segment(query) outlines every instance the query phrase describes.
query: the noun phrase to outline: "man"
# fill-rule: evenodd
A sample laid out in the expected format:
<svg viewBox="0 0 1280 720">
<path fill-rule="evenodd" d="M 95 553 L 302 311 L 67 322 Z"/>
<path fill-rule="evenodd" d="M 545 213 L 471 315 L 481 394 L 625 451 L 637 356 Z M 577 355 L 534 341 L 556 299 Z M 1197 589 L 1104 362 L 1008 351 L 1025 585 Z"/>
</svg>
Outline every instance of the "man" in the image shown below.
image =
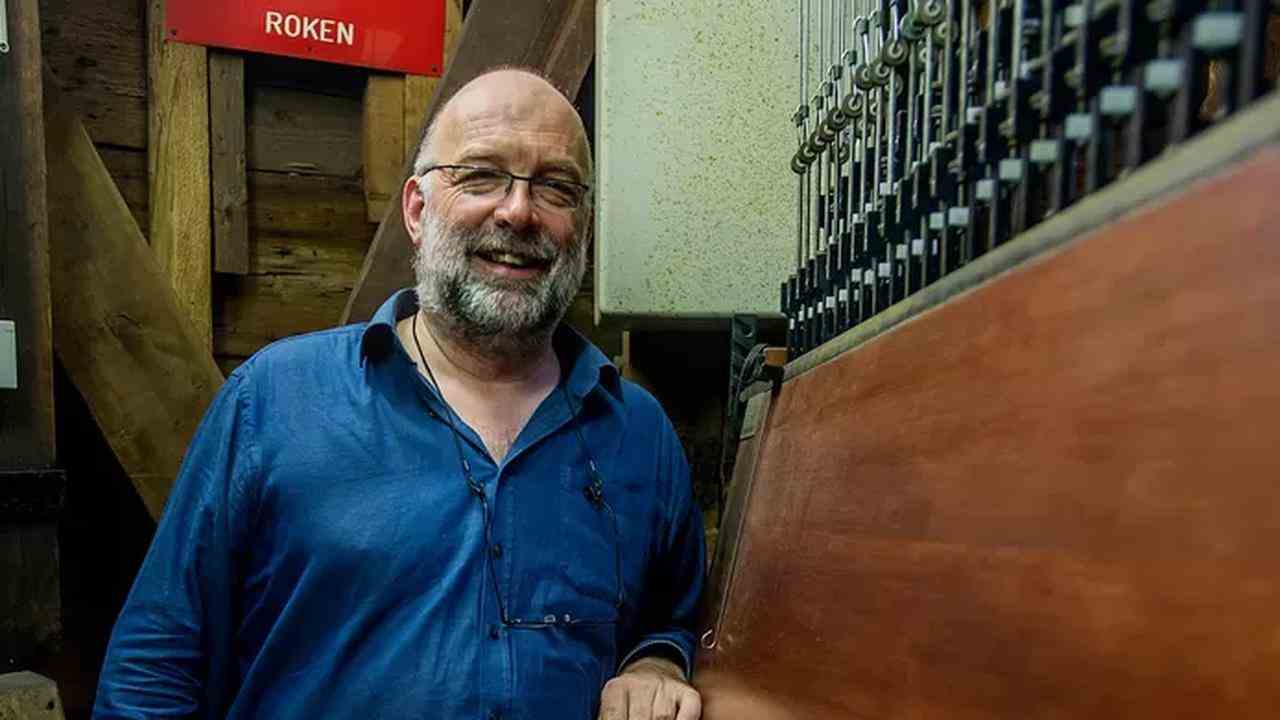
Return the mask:
<svg viewBox="0 0 1280 720">
<path fill-rule="evenodd" d="M 579 285 L 586 262 L 591 160 L 582 125 L 567 100 L 543 80 L 524 71 L 503 70 L 484 75 L 463 88 L 438 114 L 403 193 L 404 218 L 416 248 L 417 290 L 394 294 L 370 322 L 276 342 L 231 375 L 194 438 L 146 559 L 113 634 L 100 682 L 94 717 L 389 718 L 696 720 L 700 698 L 687 683 L 704 554 L 700 517 L 692 501 L 687 466 L 669 422 L 651 396 L 621 378 L 600 352 L 560 322 Z"/>
</svg>

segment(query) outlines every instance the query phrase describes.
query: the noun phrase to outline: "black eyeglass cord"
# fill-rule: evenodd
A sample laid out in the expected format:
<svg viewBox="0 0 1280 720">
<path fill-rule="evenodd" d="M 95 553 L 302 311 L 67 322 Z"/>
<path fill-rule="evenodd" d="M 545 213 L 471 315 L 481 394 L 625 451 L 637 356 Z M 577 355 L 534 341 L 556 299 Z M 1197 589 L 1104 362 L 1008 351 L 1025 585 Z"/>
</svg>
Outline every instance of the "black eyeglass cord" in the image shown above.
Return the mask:
<svg viewBox="0 0 1280 720">
<path fill-rule="evenodd" d="M 615 609 L 621 612 L 626 605 L 624 588 L 621 577 L 621 540 L 616 514 L 604 495 L 604 485 L 602 476 L 588 447 L 573 405 L 564 387 L 559 385 L 560 393 L 568 409 L 572 426 L 589 469 L 590 483 L 582 489 L 587 501 L 595 507 L 607 511 L 613 529 L 616 590 Z M 412 336 L 423 367 L 445 408 L 445 417 L 450 429 L 462 472 L 469 491 L 479 499 L 482 511 L 486 548 L 493 548 L 489 506 L 484 487 L 475 478 L 462 446 L 461 434 L 455 422 L 455 412 L 444 396 L 442 388 L 436 379 L 420 343 L 416 329 L 421 314 L 416 312 L 411 327 Z M 520 628 L 541 628 L 561 624 L 603 625 L 617 622 L 574 619 L 566 614 L 564 624 L 557 621 L 530 621 L 509 617 L 501 591 L 494 561 L 486 560 L 498 607 L 500 619 L 504 626 Z"/>
</svg>

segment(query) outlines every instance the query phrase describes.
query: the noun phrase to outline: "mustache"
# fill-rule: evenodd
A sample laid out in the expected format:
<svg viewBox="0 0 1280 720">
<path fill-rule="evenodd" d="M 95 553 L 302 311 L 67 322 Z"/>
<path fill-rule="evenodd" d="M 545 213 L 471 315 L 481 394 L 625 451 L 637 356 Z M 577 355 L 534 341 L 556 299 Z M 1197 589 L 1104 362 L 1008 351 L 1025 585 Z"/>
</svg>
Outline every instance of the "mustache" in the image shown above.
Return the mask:
<svg viewBox="0 0 1280 720">
<path fill-rule="evenodd" d="M 469 229 L 458 232 L 454 235 L 468 256 L 484 253 L 506 253 L 535 260 L 540 262 L 551 263 L 560 255 L 560 249 L 557 243 L 549 234 L 536 232 L 521 233 L 500 228 L 495 230 Z"/>
</svg>

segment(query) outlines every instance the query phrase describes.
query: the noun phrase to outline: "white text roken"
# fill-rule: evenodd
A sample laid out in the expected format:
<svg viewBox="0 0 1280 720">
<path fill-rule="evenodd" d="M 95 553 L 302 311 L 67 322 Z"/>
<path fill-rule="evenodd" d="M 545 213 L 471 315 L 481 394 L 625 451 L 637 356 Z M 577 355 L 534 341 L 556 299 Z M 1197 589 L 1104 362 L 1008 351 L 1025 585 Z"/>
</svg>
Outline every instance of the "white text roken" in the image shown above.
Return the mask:
<svg viewBox="0 0 1280 720">
<path fill-rule="evenodd" d="M 355 33 L 355 24 L 330 19 L 314 18 L 268 10 L 265 15 L 265 28 L 267 34 L 275 34 L 291 38 L 299 38 L 334 44 L 354 45 Z"/>
</svg>

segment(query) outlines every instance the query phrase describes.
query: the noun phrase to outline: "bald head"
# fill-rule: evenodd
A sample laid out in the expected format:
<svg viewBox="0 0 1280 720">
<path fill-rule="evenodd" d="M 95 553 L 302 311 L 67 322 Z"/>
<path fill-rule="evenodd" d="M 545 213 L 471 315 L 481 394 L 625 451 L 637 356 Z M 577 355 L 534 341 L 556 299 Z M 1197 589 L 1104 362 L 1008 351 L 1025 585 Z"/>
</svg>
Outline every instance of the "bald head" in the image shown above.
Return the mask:
<svg viewBox="0 0 1280 720">
<path fill-rule="evenodd" d="M 483 352 L 532 357 L 530 348 L 549 348 L 550 333 L 570 306 L 584 275 L 589 244 L 590 201 L 581 188 L 590 183 L 591 161 L 584 128 L 573 107 L 559 91 L 537 75 L 516 69 L 490 72 L 467 84 L 439 110 L 424 139 L 415 164 L 415 176 L 406 180 L 401 197 L 405 230 L 418 249 L 414 260 L 420 303 L 426 313 Z M 430 166 L 450 166 L 428 173 Z M 517 184 L 509 175 L 529 180 Z"/>
<path fill-rule="evenodd" d="M 466 155 L 484 155 L 479 159 L 504 160 L 508 163 L 535 163 L 541 160 L 555 165 L 567 161 L 580 181 L 587 182 L 592 172 L 590 152 L 584 127 L 574 107 L 560 91 L 540 76 L 521 69 L 500 69 L 483 74 L 466 84 L 445 103 L 425 131 L 413 170 L 418 176 L 431 164 L 463 162 Z M 511 167 L 504 169 L 521 174 L 534 174 L 539 169 Z"/>
</svg>

